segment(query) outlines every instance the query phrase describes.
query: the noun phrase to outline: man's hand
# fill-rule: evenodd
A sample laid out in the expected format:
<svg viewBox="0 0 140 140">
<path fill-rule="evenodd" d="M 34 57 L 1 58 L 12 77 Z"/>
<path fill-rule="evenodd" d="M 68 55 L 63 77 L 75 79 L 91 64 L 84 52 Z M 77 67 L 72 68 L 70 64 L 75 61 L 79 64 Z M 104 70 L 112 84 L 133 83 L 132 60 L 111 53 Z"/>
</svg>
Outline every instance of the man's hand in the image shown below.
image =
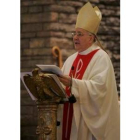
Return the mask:
<svg viewBox="0 0 140 140">
<path fill-rule="evenodd" d="M 64 75 L 59 77 L 58 77 L 62 84 L 64 84 L 66 86 L 71 86 L 72 82 L 71 80 L 72 80 L 70 76 L 66 75 Z"/>
</svg>

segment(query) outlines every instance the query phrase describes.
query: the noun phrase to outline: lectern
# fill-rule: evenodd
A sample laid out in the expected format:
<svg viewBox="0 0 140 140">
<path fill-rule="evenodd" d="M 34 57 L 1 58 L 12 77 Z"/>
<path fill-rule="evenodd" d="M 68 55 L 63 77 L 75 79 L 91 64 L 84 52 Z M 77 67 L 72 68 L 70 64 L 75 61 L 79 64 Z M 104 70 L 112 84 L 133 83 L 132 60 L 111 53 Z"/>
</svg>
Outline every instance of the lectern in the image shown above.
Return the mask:
<svg viewBox="0 0 140 140">
<path fill-rule="evenodd" d="M 36 103 L 38 110 L 38 125 L 36 129 L 36 133 L 38 136 L 38 140 L 57 140 L 57 110 L 58 106 L 60 103 L 64 103 L 66 99 L 65 92 L 62 87 L 57 76 L 54 74 L 53 74 L 42 72 L 37 68 L 36 68 L 32 71 L 32 75 L 27 74 L 23 76 L 23 79 L 25 84 L 31 93 L 37 100 L 36 99 Z"/>
</svg>

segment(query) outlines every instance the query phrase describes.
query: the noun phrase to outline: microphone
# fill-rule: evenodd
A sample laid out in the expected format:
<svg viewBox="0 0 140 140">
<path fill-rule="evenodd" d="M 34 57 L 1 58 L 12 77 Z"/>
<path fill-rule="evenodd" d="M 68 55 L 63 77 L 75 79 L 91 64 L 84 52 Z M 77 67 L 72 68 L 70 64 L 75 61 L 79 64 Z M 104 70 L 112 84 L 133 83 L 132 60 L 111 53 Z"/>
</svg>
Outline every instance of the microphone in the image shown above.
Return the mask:
<svg viewBox="0 0 140 140">
<path fill-rule="evenodd" d="M 75 103 L 76 101 L 76 99 L 74 95 L 72 93 L 71 95 L 68 99 L 70 103 Z"/>
<path fill-rule="evenodd" d="M 72 65 L 71 70 L 74 70 L 74 66 L 73 67 Z"/>
<path fill-rule="evenodd" d="M 68 98 L 70 103 L 75 103 L 76 101 L 76 100 L 75 96 L 71 93 L 70 97 Z M 74 66 L 72 66 L 71 68 L 72 72 L 74 70 Z M 72 73 L 71 75 L 71 80 L 72 78 Z M 72 82 L 72 80 L 70 81 Z M 72 83 L 71 84 L 72 87 Z"/>
</svg>

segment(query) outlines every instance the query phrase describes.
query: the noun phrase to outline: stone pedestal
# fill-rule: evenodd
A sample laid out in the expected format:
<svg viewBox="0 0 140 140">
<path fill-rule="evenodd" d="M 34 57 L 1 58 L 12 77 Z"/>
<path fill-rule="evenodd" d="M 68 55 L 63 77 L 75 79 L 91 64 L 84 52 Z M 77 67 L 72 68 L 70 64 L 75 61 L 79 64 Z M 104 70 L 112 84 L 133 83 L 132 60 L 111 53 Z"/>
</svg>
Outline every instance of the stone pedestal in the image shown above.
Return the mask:
<svg viewBox="0 0 140 140">
<path fill-rule="evenodd" d="M 37 101 L 36 104 L 37 102 L 38 114 L 38 125 L 36 130 L 36 134 L 39 135 L 38 138 L 38 140 L 57 140 L 57 139 L 56 135 L 57 136 L 56 132 L 57 128 L 56 129 L 57 125 L 57 112 L 58 104 L 54 102 L 48 101 L 43 101 L 41 102 Z"/>
</svg>

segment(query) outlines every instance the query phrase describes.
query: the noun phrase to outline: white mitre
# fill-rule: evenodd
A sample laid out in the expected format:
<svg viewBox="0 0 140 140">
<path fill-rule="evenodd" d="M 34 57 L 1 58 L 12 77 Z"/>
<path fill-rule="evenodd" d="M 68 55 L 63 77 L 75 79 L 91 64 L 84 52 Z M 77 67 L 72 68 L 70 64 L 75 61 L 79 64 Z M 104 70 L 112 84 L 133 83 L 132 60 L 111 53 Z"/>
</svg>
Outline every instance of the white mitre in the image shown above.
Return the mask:
<svg viewBox="0 0 140 140">
<path fill-rule="evenodd" d="M 93 8 L 90 2 L 87 2 L 80 10 L 77 17 L 76 24 L 75 28 L 81 28 L 89 32 L 94 34 L 95 35 L 98 42 L 101 48 L 103 49 L 103 48 L 96 34 L 97 34 L 99 27 L 102 17 L 102 15 L 98 7 L 96 6 Z"/>
<path fill-rule="evenodd" d="M 86 30 L 96 35 L 96 34 L 98 31 L 98 30 L 102 17 L 101 13 L 98 7 L 96 6 L 93 8 L 90 2 L 87 2 L 80 10 L 78 14 L 76 24 L 76 28 L 81 28 Z"/>
</svg>

